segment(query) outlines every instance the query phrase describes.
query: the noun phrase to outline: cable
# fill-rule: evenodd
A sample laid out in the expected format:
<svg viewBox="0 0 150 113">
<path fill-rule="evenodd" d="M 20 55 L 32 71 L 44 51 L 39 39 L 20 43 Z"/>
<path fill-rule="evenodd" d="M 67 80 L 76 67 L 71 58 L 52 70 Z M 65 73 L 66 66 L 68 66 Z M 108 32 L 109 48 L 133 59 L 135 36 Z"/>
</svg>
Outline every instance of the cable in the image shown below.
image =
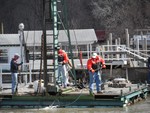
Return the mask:
<svg viewBox="0 0 150 113">
<path fill-rule="evenodd" d="M 62 107 L 66 106 L 64 107 L 69 106 L 73 104 L 77 101 L 78 101 L 81 96 L 83 93 L 83 89 L 82 89 L 78 97 L 72 102 L 68 104 L 62 106 Z M 61 106 L 60 105 L 60 107 L 61 107 Z"/>
</svg>

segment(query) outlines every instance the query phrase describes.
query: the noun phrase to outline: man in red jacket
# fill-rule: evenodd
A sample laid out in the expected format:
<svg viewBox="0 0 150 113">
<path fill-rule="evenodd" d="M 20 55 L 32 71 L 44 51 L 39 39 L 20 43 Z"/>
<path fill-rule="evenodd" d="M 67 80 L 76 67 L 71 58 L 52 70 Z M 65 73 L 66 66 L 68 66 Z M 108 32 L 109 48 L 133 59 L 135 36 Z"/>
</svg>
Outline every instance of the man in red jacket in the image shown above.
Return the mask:
<svg viewBox="0 0 150 113">
<path fill-rule="evenodd" d="M 87 67 L 89 74 L 89 80 L 90 78 L 89 82 L 90 80 L 89 86 L 89 90 L 90 94 L 93 94 L 94 87 L 93 83 L 96 82 L 96 87 L 97 93 L 103 93 L 101 91 L 101 87 L 98 86 L 101 84 L 101 81 L 99 76 L 101 76 L 99 72 L 101 69 L 102 68 L 106 68 L 104 59 L 102 59 L 99 55 L 98 57 L 97 53 L 93 53 L 92 57 L 87 61 Z"/>
<path fill-rule="evenodd" d="M 67 69 L 67 67 L 66 67 L 69 61 L 69 59 L 67 54 L 64 50 L 60 49 L 58 51 L 58 77 L 56 77 L 56 80 L 59 84 L 63 85 L 64 88 L 68 87 L 67 86 L 68 76 L 67 72 L 68 74 Z"/>
</svg>

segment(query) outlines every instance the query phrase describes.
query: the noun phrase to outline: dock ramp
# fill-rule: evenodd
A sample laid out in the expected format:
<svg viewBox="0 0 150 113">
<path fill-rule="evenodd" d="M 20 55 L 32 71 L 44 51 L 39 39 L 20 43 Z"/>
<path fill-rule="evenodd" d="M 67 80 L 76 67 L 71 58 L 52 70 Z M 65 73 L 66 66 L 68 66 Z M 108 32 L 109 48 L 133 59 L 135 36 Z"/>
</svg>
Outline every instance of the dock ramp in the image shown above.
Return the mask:
<svg viewBox="0 0 150 113">
<path fill-rule="evenodd" d="M 148 55 L 138 51 L 136 51 L 130 48 L 123 46 L 125 47 L 121 46 L 118 46 L 118 49 L 122 51 L 126 52 L 127 55 L 135 59 L 136 60 L 138 60 L 142 62 L 146 63 L 149 56 Z"/>
</svg>

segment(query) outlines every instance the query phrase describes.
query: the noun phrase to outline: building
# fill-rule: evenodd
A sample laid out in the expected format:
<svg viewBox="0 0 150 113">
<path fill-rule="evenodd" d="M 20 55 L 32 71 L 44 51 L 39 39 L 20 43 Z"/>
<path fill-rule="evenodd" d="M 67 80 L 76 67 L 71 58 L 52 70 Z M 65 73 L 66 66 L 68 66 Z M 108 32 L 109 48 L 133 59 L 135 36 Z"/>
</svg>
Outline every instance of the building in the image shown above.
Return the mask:
<svg viewBox="0 0 150 113">
<path fill-rule="evenodd" d="M 9 70 L 10 65 L 9 67 L 9 65 L 5 65 L 5 64 L 9 64 L 11 60 L 15 53 L 17 53 L 21 55 L 21 50 L 22 51 L 24 51 L 24 47 L 23 46 L 22 50 L 21 49 L 20 45 L 19 34 L 0 34 L 0 41 L 1 39 L 0 44 L 0 60 L 1 68 L 8 70 Z M 20 61 L 22 59 L 19 59 L 19 63 Z"/>
<path fill-rule="evenodd" d="M 1 54 L 0 58 L 6 60 L 1 60 L 1 64 L 2 63 L 8 64 L 10 61 L 15 52 L 21 54 L 22 51 L 24 51 L 24 53 L 22 56 L 25 63 L 25 55 L 27 50 L 29 50 L 29 54 L 30 56 L 29 61 L 33 66 L 34 69 L 39 69 L 40 67 L 41 49 L 41 41 L 42 31 L 24 31 L 24 39 L 26 46 L 26 51 L 24 46 L 24 44 L 22 48 L 20 42 L 19 34 L 0 34 L 0 38 L 2 41 L 0 42 Z M 83 55 L 84 55 L 86 60 L 85 61 L 86 63 L 87 58 L 91 56 L 92 51 L 95 51 L 97 39 L 94 29 L 76 29 L 74 30 L 69 30 L 70 34 L 70 38 L 73 52 L 75 59 L 75 67 L 80 64 L 78 57 L 79 50 L 82 51 L 83 51 Z M 66 31 L 62 30 L 60 30 L 58 34 L 58 42 L 61 43 L 61 47 L 67 52 L 69 52 L 69 43 Z M 53 46 L 53 32 L 52 30 L 48 30 L 47 33 L 47 54 L 50 58 L 54 57 L 52 56 Z M 52 59 L 48 61 L 48 65 L 52 63 Z M 9 69 L 8 65 L 5 69 Z"/>
</svg>

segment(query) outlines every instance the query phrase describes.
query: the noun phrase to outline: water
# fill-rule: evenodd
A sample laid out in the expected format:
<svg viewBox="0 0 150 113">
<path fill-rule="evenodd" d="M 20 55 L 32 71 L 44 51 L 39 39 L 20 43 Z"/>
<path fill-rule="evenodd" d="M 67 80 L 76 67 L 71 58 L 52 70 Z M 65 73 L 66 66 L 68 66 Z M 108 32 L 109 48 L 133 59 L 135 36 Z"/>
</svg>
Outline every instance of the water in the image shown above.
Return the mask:
<svg viewBox="0 0 150 113">
<path fill-rule="evenodd" d="M 112 107 L 106 108 L 102 107 L 92 108 L 56 108 L 55 106 L 51 107 L 49 107 L 38 109 L 16 109 L 12 108 L 14 109 L 9 108 L 8 110 L 8 108 L 6 109 L 7 108 L 0 109 L 0 113 L 150 113 L 150 96 L 145 100 L 141 101 L 133 105 L 126 107 Z"/>
</svg>

